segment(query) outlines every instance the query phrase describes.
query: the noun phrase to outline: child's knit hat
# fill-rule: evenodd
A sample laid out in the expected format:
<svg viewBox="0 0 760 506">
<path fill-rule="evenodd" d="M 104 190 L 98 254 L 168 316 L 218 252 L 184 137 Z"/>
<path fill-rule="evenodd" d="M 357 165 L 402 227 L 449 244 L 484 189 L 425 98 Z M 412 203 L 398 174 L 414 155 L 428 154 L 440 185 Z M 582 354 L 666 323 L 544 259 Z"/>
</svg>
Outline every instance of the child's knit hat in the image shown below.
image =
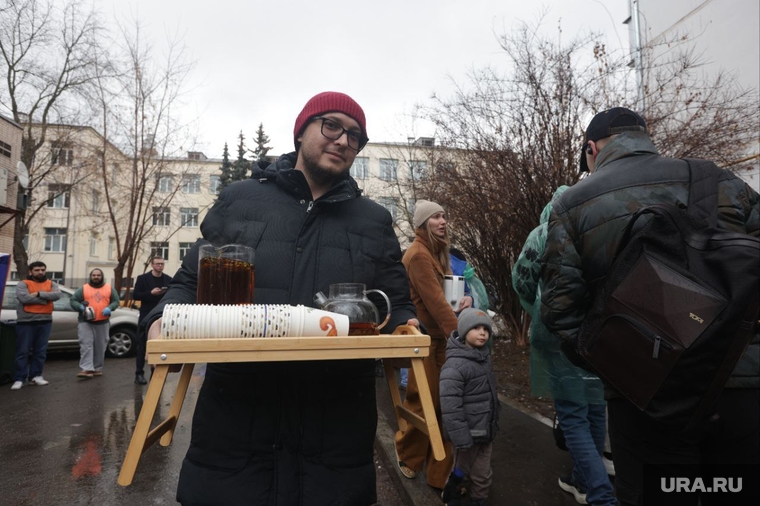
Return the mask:
<svg viewBox="0 0 760 506">
<path fill-rule="evenodd" d="M 489 335 L 492 335 L 492 321 L 488 314 L 482 310 L 474 308 L 466 308 L 461 313 L 458 319 L 458 326 L 457 328 L 460 339 L 464 340 L 468 332 L 475 327 L 479 325 L 483 325 L 488 329 Z"/>
</svg>

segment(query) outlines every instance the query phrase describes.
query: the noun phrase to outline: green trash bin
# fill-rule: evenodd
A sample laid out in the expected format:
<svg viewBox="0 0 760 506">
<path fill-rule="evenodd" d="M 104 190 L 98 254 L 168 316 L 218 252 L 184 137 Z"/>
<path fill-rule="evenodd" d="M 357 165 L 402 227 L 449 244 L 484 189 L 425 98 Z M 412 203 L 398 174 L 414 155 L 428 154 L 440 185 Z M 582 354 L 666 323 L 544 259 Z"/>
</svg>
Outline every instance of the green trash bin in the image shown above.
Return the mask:
<svg viewBox="0 0 760 506">
<path fill-rule="evenodd" d="M 0 385 L 8 383 L 12 381 L 15 360 L 16 340 L 16 324 L 15 320 L 0 320 Z"/>
</svg>

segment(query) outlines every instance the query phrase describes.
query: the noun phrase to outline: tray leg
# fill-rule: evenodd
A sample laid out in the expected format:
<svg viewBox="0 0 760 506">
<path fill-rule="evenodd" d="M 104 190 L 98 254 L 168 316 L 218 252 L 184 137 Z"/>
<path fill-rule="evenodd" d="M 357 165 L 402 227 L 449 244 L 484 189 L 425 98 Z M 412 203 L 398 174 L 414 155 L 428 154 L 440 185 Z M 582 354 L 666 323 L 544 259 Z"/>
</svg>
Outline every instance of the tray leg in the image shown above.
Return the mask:
<svg viewBox="0 0 760 506">
<path fill-rule="evenodd" d="M 172 424 L 165 434 L 161 438 L 159 443 L 163 446 L 167 446 L 171 443 L 176 425 L 179 417 L 194 368 L 195 363 L 187 363 L 183 365 L 181 374 L 168 415 L 168 419 L 173 420 Z"/>
<path fill-rule="evenodd" d="M 402 406 L 402 403 L 400 393 L 395 374 L 395 369 L 389 360 L 385 360 L 383 361 L 385 373 L 391 396 L 395 414 L 399 412 L 398 408 Z M 403 432 L 407 429 L 407 423 L 405 419 L 397 415 L 398 429 Z"/>
<path fill-rule="evenodd" d="M 118 484 L 122 486 L 127 486 L 132 483 L 140 457 L 146 448 L 146 442 L 151 423 L 157 407 L 166 379 L 168 372 L 168 365 L 157 365 L 154 370 L 135 428 L 134 432 L 119 475 Z"/>
<path fill-rule="evenodd" d="M 439 461 L 445 460 L 445 452 L 432 398 L 430 389 L 422 358 L 412 358 L 411 361 L 417 383 L 420 399 L 434 458 Z"/>
</svg>

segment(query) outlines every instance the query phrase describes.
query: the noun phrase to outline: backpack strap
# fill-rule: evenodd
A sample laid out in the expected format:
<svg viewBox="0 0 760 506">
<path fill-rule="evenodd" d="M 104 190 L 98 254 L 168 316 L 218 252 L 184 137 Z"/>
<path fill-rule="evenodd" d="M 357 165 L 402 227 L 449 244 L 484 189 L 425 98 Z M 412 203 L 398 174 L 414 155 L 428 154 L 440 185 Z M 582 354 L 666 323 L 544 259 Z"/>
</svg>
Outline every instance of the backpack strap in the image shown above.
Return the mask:
<svg viewBox="0 0 760 506">
<path fill-rule="evenodd" d="M 711 227 L 716 226 L 718 211 L 718 176 L 721 170 L 711 161 L 700 159 L 690 159 L 684 158 L 688 165 L 689 171 L 689 194 L 687 214 L 696 223 L 705 223 Z"/>
</svg>

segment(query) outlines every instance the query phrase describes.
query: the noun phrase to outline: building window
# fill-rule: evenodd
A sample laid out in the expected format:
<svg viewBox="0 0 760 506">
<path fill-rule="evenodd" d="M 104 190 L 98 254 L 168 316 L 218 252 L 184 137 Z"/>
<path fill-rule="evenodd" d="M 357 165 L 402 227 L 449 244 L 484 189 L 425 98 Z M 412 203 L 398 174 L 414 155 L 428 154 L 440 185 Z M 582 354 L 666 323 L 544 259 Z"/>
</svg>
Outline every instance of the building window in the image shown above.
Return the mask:
<svg viewBox="0 0 760 506">
<path fill-rule="evenodd" d="M 367 179 L 369 176 L 369 157 L 356 157 L 352 166 L 351 165 L 350 174 L 354 179 Z"/>
<path fill-rule="evenodd" d="M 161 256 L 165 261 L 169 260 L 169 242 L 151 242 L 151 257 L 157 256 Z"/>
<path fill-rule="evenodd" d="M 89 252 L 90 256 L 97 256 L 97 242 L 98 244 L 97 236 L 93 233 L 90 237 L 89 248 Z"/>
<path fill-rule="evenodd" d="M 394 159 L 379 159 L 380 167 L 380 179 L 387 181 L 395 181 L 397 177 L 397 169 L 398 161 Z"/>
<path fill-rule="evenodd" d="M 73 165 L 73 150 L 69 144 L 63 143 L 53 143 L 51 149 L 51 165 Z"/>
<path fill-rule="evenodd" d="M 115 259 L 115 255 L 116 245 L 115 238 L 111 237 L 109 237 L 108 244 L 108 258 L 109 260 L 113 260 Z"/>
<path fill-rule="evenodd" d="M 172 176 L 168 175 L 160 175 L 158 178 L 158 192 L 165 193 L 172 192 L 173 188 L 173 180 Z"/>
<path fill-rule="evenodd" d="M 99 210 L 99 192 L 97 191 L 93 191 L 92 198 L 92 212 L 97 213 Z"/>
<path fill-rule="evenodd" d="M 214 195 L 219 194 L 221 182 L 219 175 L 210 175 L 209 182 L 209 193 Z"/>
<path fill-rule="evenodd" d="M 398 211 L 398 204 L 396 199 L 392 197 L 381 197 L 377 199 L 377 203 L 384 207 L 390 213 L 392 218 L 394 221 L 397 219 Z"/>
<path fill-rule="evenodd" d="M 58 284 L 64 284 L 64 273 L 55 271 L 46 271 L 46 277 L 51 280 Z M 57 301 L 53 301 L 56 306 L 55 309 L 60 309 L 71 310 L 68 302 L 68 298 L 66 298 L 66 305 L 62 308 L 57 306 L 57 304 L 61 304 Z"/>
<path fill-rule="evenodd" d="M 198 227 L 198 208 L 180 208 L 181 226 L 186 227 Z"/>
<path fill-rule="evenodd" d="M 158 226 L 170 226 L 170 207 L 153 207 L 153 225 Z"/>
<path fill-rule="evenodd" d="M 69 207 L 70 201 L 70 193 L 68 185 L 52 184 L 48 184 L 48 197 L 46 205 L 47 208 L 65 209 Z"/>
<path fill-rule="evenodd" d="M 188 194 L 200 193 L 200 175 L 184 175 L 182 179 L 182 192 Z"/>
<path fill-rule="evenodd" d="M 44 228 L 44 252 L 65 252 L 66 245 L 67 229 L 65 228 Z"/>
<path fill-rule="evenodd" d="M 111 183 L 115 184 L 116 183 L 117 183 L 119 178 L 120 172 L 119 166 L 115 164 L 113 166 L 112 164 L 111 177 Z"/>
<path fill-rule="evenodd" d="M 0 141 L 0 154 L 9 158 L 11 157 L 11 145 L 6 143 L 2 141 Z"/>
<path fill-rule="evenodd" d="M 421 160 L 409 160 L 410 175 L 413 180 L 418 181 L 424 178 L 426 174 L 427 166 L 426 162 Z"/>
<path fill-rule="evenodd" d="M 183 261 L 185 257 L 189 252 L 193 244 L 194 243 L 186 242 L 180 242 L 179 245 L 179 262 Z"/>
</svg>

